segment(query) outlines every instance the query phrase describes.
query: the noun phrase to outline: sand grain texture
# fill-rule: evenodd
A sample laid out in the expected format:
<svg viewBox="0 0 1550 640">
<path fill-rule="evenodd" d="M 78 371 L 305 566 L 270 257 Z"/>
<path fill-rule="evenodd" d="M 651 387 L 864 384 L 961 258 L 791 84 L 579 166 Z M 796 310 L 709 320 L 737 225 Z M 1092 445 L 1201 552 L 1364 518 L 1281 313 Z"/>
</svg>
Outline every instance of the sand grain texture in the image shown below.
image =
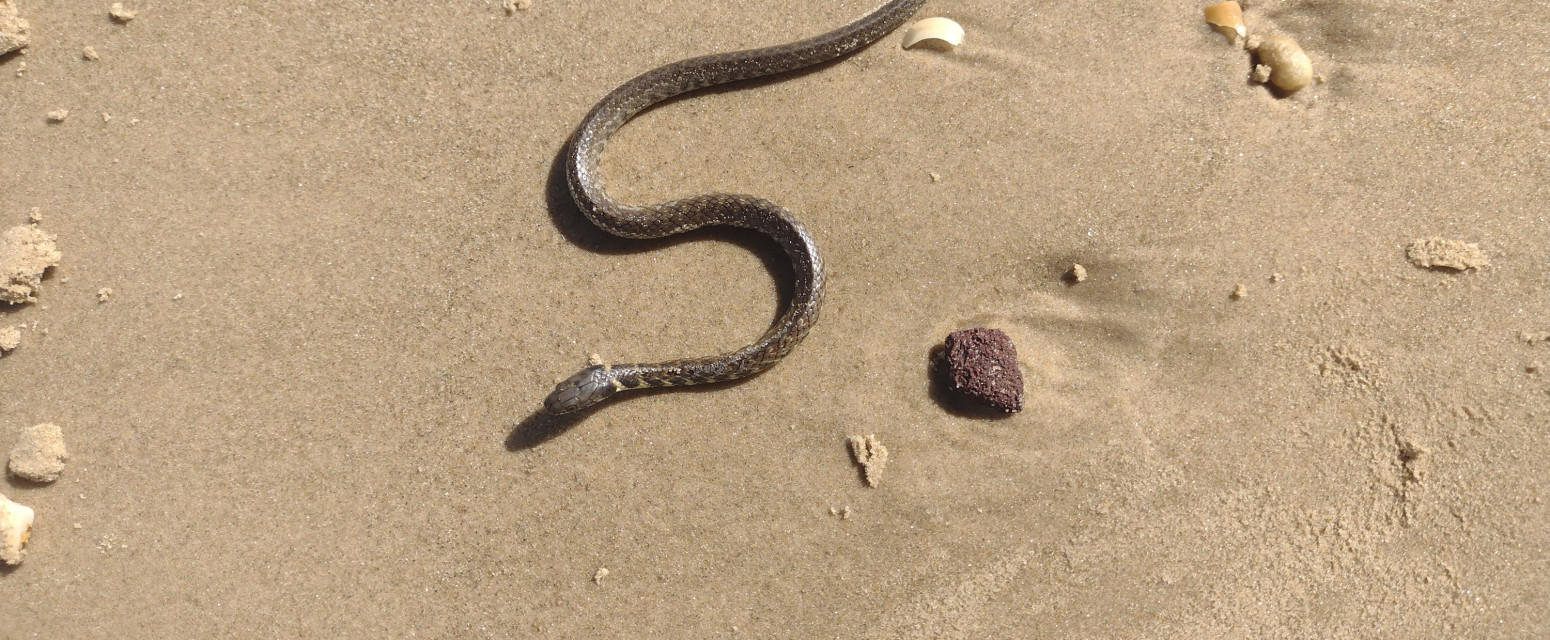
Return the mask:
<svg viewBox="0 0 1550 640">
<path fill-rule="evenodd" d="M 611 140 L 600 170 L 614 197 L 639 204 L 716 191 L 760 194 L 792 210 L 814 234 L 829 271 L 823 318 L 787 360 L 745 383 L 624 398 L 571 422 L 534 415 L 552 385 L 595 351 L 606 362 L 656 361 L 732 350 L 755 339 L 777 315 L 792 275 L 778 246 L 738 231 L 710 231 L 657 243 L 600 234 L 575 210 L 555 161 L 577 121 L 611 88 L 663 62 L 811 36 L 865 12 L 863 2 L 540 2 L 508 16 L 501 2 L 359 4 L 332 0 L 137 4 L 133 23 L 113 23 L 103 5 L 18 0 L 33 29 L 27 54 L 0 56 L 0 191 L 12 223 L 37 205 L 68 256 L 46 280 L 27 275 L 0 326 L 28 325 L 25 347 L 0 359 L 8 433 L 43 421 L 68 426 L 71 466 L 50 486 L 10 481 L 2 492 L 40 514 L 23 565 L 0 572 L 5 636 L 55 638 L 331 637 L 776 638 L 1535 638 L 1550 627 L 1549 375 L 1526 371 L 1548 351 L 1517 336 L 1550 329 L 1550 50 L 1550 6 L 1539 4 L 1257 1 L 1244 9 L 1251 32 L 1293 36 L 1323 78 L 1286 97 L 1247 81 L 1252 60 L 1202 19 L 1202 3 L 1134 3 L 1123 7 L 982 0 L 928 3 L 919 16 L 948 15 L 969 32 L 954 51 L 902 50 L 900 35 L 818 71 L 691 96 L 646 112 Z M 1007 332 L 1026 382 L 1023 411 L 994 418 L 960 413 L 932 377 L 932 351 L 950 331 L 982 325 Z M 1491 267 L 1466 275 L 1417 269 L 1402 253 L 1408 240 L 1434 236 L 1477 243 Z M 881 433 L 893 452 L 882 488 L 867 488 L 839 442 L 854 434 Z M 1060 278 L 1075 261 L 1089 273 L 1077 286 Z M 77 113 L 55 126 L 42 116 L 61 107 Z"/>
</svg>

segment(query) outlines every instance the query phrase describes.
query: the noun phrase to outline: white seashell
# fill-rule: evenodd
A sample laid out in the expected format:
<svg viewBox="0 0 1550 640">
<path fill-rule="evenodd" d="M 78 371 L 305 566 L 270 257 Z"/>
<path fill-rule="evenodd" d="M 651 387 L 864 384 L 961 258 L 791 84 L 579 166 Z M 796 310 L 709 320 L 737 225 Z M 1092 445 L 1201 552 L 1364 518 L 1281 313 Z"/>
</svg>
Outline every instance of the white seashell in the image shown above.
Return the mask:
<svg viewBox="0 0 1550 640">
<path fill-rule="evenodd" d="M 24 555 L 23 549 L 29 537 L 35 514 L 31 508 L 11 501 L 0 494 L 0 561 L 8 565 L 20 564 Z"/>
<path fill-rule="evenodd" d="M 905 30 L 903 44 L 903 48 L 907 49 L 928 40 L 939 41 L 945 43 L 947 50 L 961 45 L 964 38 L 964 30 L 961 25 L 950 19 L 942 17 L 934 17 L 921 20 L 912 24 Z"/>
</svg>

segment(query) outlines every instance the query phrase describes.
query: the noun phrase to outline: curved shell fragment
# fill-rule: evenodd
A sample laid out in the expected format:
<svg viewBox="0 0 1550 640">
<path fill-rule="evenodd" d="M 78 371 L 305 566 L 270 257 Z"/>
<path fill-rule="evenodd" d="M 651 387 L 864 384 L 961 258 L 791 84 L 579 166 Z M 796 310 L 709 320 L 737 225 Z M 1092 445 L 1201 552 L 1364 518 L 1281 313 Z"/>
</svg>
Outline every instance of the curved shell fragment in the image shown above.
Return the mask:
<svg viewBox="0 0 1550 640">
<path fill-rule="evenodd" d="M 1246 30 L 1243 20 L 1242 7 L 1234 0 L 1228 0 L 1203 8 L 1206 21 L 1222 30 L 1236 35 L 1236 38 L 1241 39 L 1246 36 Z"/>
<path fill-rule="evenodd" d="M 964 38 L 964 30 L 961 25 L 950 19 L 942 17 L 932 17 L 915 22 L 906 29 L 902 46 L 907 49 L 927 41 L 937 41 L 944 44 L 947 49 L 961 45 Z"/>
</svg>

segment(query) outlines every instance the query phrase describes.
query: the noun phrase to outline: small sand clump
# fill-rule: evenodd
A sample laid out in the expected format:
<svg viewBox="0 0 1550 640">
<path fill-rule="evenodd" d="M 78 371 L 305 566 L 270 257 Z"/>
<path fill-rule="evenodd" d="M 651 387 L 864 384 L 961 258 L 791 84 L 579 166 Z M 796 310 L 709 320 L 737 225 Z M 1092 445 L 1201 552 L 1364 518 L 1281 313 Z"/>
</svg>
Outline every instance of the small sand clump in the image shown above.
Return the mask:
<svg viewBox="0 0 1550 640">
<path fill-rule="evenodd" d="M 84 60 L 91 61 L 96 61 L 100 59 L 100 56 L 93 47 L 87 45 L 82 48 L 82 56 Z"/>
<path fill-rule="evenodd" d="M 857 435 L 848 436 L 848 442 L 851 453 L 856 461 L 862 468 L 865 480 L 868 486 L 876 488 L 879 484 L 883 470 L 888 460 L 889 454 L 887 449 L 875 435 L 870 434 L 865 436 Z"/>
<path fill-rule="evenodd" d="M 0 0 L 0 56 L 27 47 L 29 43 L 28 31 L 30 24 L 24 19 L 20 18 L 17 10 L 12 0 Z"/>
<path fill-rule="evenodd" d="M 20 346 L 21 340 L 21 333 L 18 327 L 13 326 L 0 328 L 0 355 L 6 354 L 14 350 Z"/>
<path fill-rule="evenodd" d="M 58 265 L 62 257 L 55 244 L 53 237 L 33 226 L 17 226 L 9 229 L 0 238 L 0 302 L 18 304 L 32 301 L 41 284 L 41 278 L 47 269 Z"/>
<path fill-rule="evenodd" d="M 69 111 L 65 109 L 57 109 L 49 112 L 48 111 L 47 118 L 51 123 L 63 123 L 68 117 Z"/>
<path fill-rule="evenodd" d="M 34 426 L 24 431 L 18 438 L 10 451 L 8 469 L 13 476 L 40 483 L 49 483 L 57 480 L 64 469 L 69 456 L 65 446 L 60 427 L 51 423 L 42 423 Z"/>
<path fill-rule="evenodd" d="M 1406 257 L 1417 267 L 1458 271 L 1476 270 L 1489 265 L 1489 260 L 1477 244 L 1439 238 L 1416 239 L 1406 247 Z"/>
</svg>

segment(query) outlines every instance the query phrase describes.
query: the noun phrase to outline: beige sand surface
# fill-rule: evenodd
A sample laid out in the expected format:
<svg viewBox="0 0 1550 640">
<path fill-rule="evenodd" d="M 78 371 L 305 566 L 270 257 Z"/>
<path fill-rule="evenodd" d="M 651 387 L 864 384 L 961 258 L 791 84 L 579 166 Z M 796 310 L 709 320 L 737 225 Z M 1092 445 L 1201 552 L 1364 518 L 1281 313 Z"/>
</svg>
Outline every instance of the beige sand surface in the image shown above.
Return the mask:
<svg viewBox="0 0 1550 640">
<path fill-rule="evenodd" d="M 567 134 L 598 97 L 639 71 L 691 55 L 776 43 L 830 29 L 871 9 L 872 1 L 539 0 L 509 15 L 502 2 L 126 2 L 134 21 L 112 22 L 105 4 L 17 0 L 32 46 L 0 59 L 0 229 L 22 223 L 39 206 L 64 258 L 29 305 L 1 310 L 0 325 L 29 325 L 26 347 L 0 360 L 0 443 L 37 422 L 61 424 L 70 442 L 71 466 L 56 484 L 0 490 L 38 513 L 25 564 L 0 573 L 0 638 L 408 637 L 1143 638 L 1530 638 L 1550 635 L 1550 379 L 1550 344 L 1519 337 L 1550 329 L 1550 6 L 1529 3 L 1270 0 L 1248 5 L 1250 24 L 1293 34 L 1326 80 L 1282 100 L 1248 81 L 1253 62 L 1202 21 L 1200 3 L 1077 3 L 932 0 L 921 15 L 948 15 L 966 26 L 967 42 L 953 53 L 900 50 L 896 37 L 813 74 L 682 100 L 639 117 L 612 144 L 602 167 L 617 196 L 640 203 L 719 189 L 761 194 L 797 211 L 823 247 L 831 281 L 822 322 L 786 362 L 741 385 L 623 399 L 558 433 L 534 433 L 532 416 L 551 386 L 597 352 L 609 363 L 695 355 L 741 346 L 773 319 L 788 272 L 778 248 L 736 232 L 641 244 L 601 235 L 577 215 L 552 167 Z M 1016 340 L 1029 390 L 1023 412 L 993 421 L 954 410 L 929 383 L 928 353 L 950 330 L 996 326 Z M 1420 237 L 1478 244 L 1490 266 L 1461 274 L 1412 266 L 1404 247 Z M 866 488 L 847 452 L 847 434 L 875 434 L 891 451 L 885 483 Z M 1060 277 L 1076 261 L 1089 275 L 1072 286 Z M 89 115 L 48 124 L 51 109 Z"/>
</svg>

